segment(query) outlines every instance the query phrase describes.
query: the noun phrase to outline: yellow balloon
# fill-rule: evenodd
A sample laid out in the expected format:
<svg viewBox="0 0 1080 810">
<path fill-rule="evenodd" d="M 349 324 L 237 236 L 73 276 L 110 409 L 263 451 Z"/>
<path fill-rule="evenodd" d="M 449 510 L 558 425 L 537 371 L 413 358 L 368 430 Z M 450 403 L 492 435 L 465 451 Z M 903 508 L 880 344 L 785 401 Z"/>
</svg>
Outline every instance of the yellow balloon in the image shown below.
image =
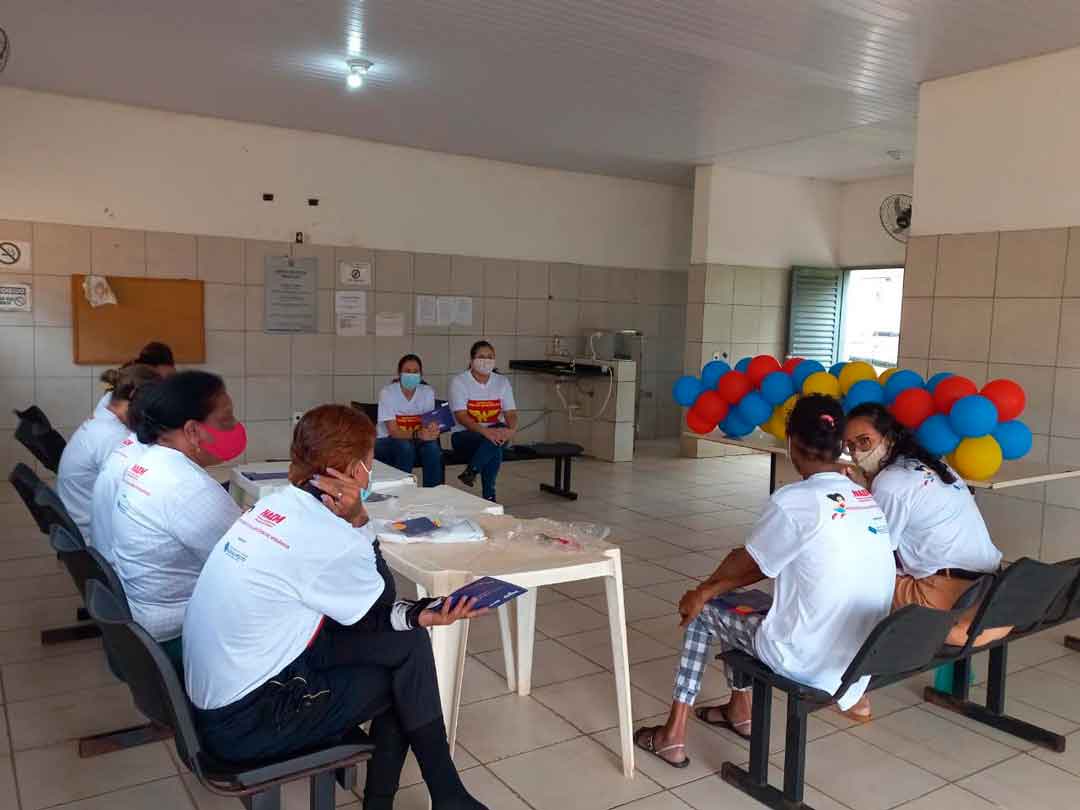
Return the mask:
<svg viewBox="0 0 1080 810">
<path fill-rule="evenodd" d="M 826 372 L 816 372 L 807 377 L 803 385 L 802 394 L 824 394 L 835 398 L 839 398 L 841 391 L 841 386 L 837 378 Z"/>
<path fill-rule="evenodd" d="M 963 479 L 976 481 L 984 481 L 990 479 L 1000 468 L 1003 458 L 1001 448 L 991 434 L 983 437 L 973 438 L 967 438 L 961 441 L 954 454 L 955 468 Z"/>
<path fill-rule="evenodd" d="M 885 385 L 890 377 L 898 371 L 900 370 L 899 367 L 887 368 L 878 378 L 878 382 L 883 386 Z"/>
<path fill-rule="evenodd" d="M 772 429 L 771 433 L 778 439 L 782 441 L 786 440 L 787 436 L 787 414 L 782 412 L 774 413 L 772 420 Z"/>
<path fill-rule="evenodd" d="M 839 385 L 842 392 L 846 395 L 852 386 L 857 382 L 864 380 L 877 380 L 877 374 L 873 367 L 868 363 L 860 361 L 845 363 L 839 374 Z"/>
<path fill-rule="evenodd" d="M 799 396 L 798 394 L 794 394 L 779 406 L 782 412 L 784 421 L 786 421 L 790 414 L 793 410 L 798 400 Z"/>
</svg>

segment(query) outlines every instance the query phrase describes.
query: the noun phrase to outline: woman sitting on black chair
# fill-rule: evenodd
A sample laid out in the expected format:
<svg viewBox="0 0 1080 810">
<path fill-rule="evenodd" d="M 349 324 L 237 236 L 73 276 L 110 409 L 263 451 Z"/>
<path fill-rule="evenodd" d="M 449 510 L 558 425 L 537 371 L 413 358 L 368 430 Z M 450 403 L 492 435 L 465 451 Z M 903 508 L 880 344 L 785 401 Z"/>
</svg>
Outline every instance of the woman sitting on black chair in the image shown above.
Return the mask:
<svg viewBox="0 0 1080 810">
<path fill-rule="evenodd" d="M 484 810 L 462 785 L 448 749 L 430 639 L 424 628 L 478 616 L 471 599 L 453 605 L 445 599 L 441 610 L 427 609 L 432 600 L 397 601 L 393 578 L 383 561 L 363 503 L 368 496 L 375 438 L 374 426 L 367 416 L 343 405 L 324 405 L 306 413 L 294 430 L 289 473 L 290 485 L 262 498 L 223 536 L 205 565 L 188 608 L 184 628 L 185 687 L 196 709 L 196 722 L 207 749 L 218 758 L 236 761 L 280 757 L 344 740 L 362 723 L 372 719 L 371 735 L 377 751 L 368 766 L 364 810 L 392 809 L 407 750 L 412 747 L 436 810 Z"/>
</svg>

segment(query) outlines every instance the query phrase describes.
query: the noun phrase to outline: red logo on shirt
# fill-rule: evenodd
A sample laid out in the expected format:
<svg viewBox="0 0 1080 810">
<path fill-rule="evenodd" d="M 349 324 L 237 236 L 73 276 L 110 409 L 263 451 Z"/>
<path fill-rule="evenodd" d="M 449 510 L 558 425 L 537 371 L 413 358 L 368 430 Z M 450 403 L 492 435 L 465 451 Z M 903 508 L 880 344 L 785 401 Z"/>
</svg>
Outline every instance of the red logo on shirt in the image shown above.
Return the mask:
<svg viewBox="0 0 1080 810">
<path fill-rule="evenodd" d="M 126 447 L 131 445 L 134 444 L 134 440 L 133 440 L 129 438 L 125 438 L 121 443 L 121 447 L 122 446 Z"/>
<path fill-rule="evenodd" d="M 271 526 L 276 526 L 282 523 L 286 518 L 286 516 L 276 513 L 268 509 L 264 509 L 257 519 L 258 522 Z"/>
<path fill-rule="evenodd" d="M 411 431 L 421 428 L 421 415 L 410 415 L 400 414 L 395 417 L 396 423 L 398 428 L 405 431 Z"/>
<path fill-rule="evenodd" d="M 130 469 L 134 476 L 139 477 L 148 472 L 148 468 L 142 466 L 134 463 Z"/>
<path fill-rule="evenodd" d="M 858 499 L 868 499 L 872 498 L 872 494 L 868 490 L 864 489 L 854 489 L 853 492 L 854 496 Z"/>
<path fill-rule="evenodd" d="M 467 412 L 475 421 L 481 424 L 489 424 L 495 422 L 502 410 L 502 403 L 501 399 L 493 399 L 485 400 L 469 399 L 467 402 Z"/>
</svg>

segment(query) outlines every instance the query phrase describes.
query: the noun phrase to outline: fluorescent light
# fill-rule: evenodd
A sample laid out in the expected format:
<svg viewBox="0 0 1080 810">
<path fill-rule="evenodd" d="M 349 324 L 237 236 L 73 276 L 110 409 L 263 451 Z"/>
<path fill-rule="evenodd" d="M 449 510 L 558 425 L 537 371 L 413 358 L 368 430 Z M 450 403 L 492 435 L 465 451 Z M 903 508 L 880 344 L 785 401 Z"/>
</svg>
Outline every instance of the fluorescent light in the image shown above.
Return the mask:
<svg viewBox="0 0 1080 810">
<path fill-rule="evenodd" d="M 364 83 L 364 77 L 373 65 L 373 63 L 364 59 L 348 59 L 347 64 L 349 72 L 346 78 L 347 86 L 353 90 L 361 88 Z"/>
<path fill-rule="evenodd" d="M 351 89 L 358 89 L 362 87 L 364 82 L 363 77 L 361 74 L 351 71 L 347 78 L 347 86 Z"/>
</svg>

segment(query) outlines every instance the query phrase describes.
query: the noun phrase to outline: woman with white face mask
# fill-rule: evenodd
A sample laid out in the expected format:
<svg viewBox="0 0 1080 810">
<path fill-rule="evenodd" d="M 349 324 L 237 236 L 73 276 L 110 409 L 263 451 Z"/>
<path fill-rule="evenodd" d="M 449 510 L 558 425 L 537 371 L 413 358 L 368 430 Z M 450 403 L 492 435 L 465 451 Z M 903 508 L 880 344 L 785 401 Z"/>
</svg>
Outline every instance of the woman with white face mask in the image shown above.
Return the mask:
<svg viewBox="0 0 1080 810">
<path fill-rule="evenodd" d="M 503 449 L 514 437 L 518 422 L 516 405 L 509 380 L 495 371 L 495 350 L 489 342 L 481 340 L 473 344 L 470 351 L 470 368 L 452 379 L 450 386 L 450 406 L 458 423 L 451 437 L 454 450 L 469 454 L 470 461 L 458 479 L 472 488 L 477 476 L 481 476 L 483 497 L 492 502 L 496 500 L 495 482 L 502 459 Z"/>
<path fill-rule="evenodd" d="M 375 447 L 375 459 L 410 474 L 418 458 L 423 468 L 423 487 L 433 487 L 443 484 L 444 473 L 439 442 L 440 428 L 437 421 L 423 422 L 423 416 L 435 410 L 435 390 L 423 381 L 422 361 L 416 354 L 406 354 L 398 362 L 398 378 L 382 388 L 379 396 L 377 420 L 377 437 Z"/>
<path fill-rule="evenodd" d="M 883 405 L 868 402 L 849 412 L 845 438 L 849 453 L 887 518 L 898 569 L 893 604 L 894 610 L 911 603 L 938 609 L 949 609 L 982 575 L 998 571 L 1003 556 L 993 543 L 973 496 L 958 475 L 940 458 L 929 453 Z M 949 638 L 949 643 L 964 644 L 971 617 L 956 626 Z M 975 641 L 983 644 L 1008 632 L 1006 628 L 987 630 Z"/>
</svg>

